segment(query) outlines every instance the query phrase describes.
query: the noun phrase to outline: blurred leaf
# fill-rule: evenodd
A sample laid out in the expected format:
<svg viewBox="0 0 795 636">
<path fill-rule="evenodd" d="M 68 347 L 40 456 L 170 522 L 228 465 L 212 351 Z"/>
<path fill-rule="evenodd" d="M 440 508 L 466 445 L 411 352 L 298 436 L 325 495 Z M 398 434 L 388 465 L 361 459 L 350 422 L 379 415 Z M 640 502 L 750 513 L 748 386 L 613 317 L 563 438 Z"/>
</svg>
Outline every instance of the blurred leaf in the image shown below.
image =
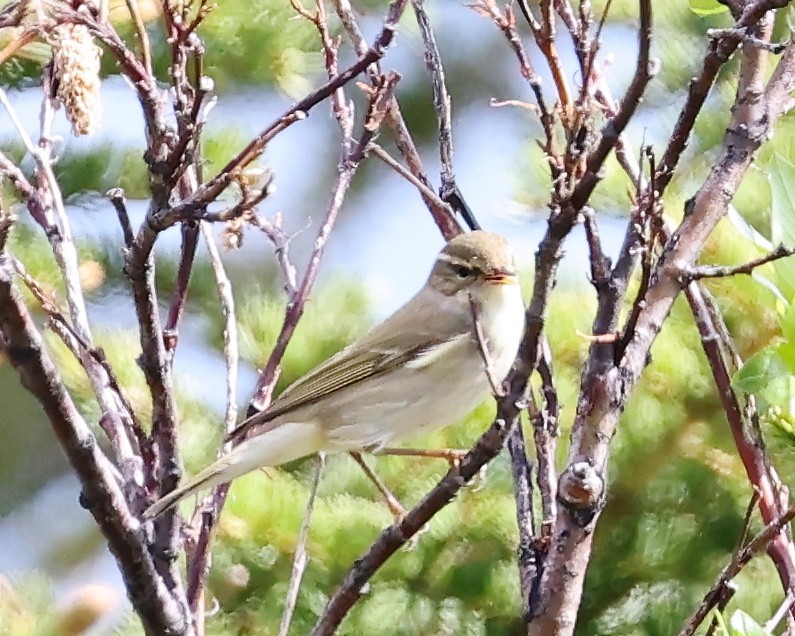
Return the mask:
<svg viewBox="0 0 795 636">
<path fill-rule="evenodd" d="M 788 373 L 787 366 L 778 354 L 777 347 L 771 346 L 759 352 L 749 359 L 735 375 L 732 382 L 735 389 L 748 393 L 757 393 L 761 391 L 775 378 Z"/>
<path fill-rule="evenodd" d="M 692 12 L 701 17 L 715 15 L 728 11 L 728 7 L 717 0 L 689 0 L 689 7 Z"/>
<path fill-rule="evenodd" d="M 787 409 L 791 393 L 791 368 L 795 368 L 795 350 L 786 342 L 784 345 L 769 346 L 756 354 L 746 362 L 742 368 L 736 373 L 732 381 L 733 388 L 746 393 L 754 393 L 760 400 L 760 408 L 764 409 L 770 406 L 777 406 L 783 409 Z"/>
<path fill-rule="evenodd" d="M 732 615 L 730 619 L 731 636 L 767 636 L 771 633 L 767 631 L 750 616 L 741 610 L 736 610 Z"/>
<path fill-rule="evenodd" d="M 727 214 L 727 218 L 738 231 L 743 236 L 763 250 L 768 251 L 773 249 L 773 244 L 761 234 L 751 225 L 744 218 L 739 212 L 735 206 L 729 205 Z"/>
<path fill-rule="evenodd" d="M 774 245 L 783 244 L 789 246 L 795 246 L 795 166 L 781 154 L 776 153 L 768 165 L 768 176 L 772 195 L 771 218 L 771 240 Z M 773 263 L 776 274 L 775 282 L 786 298 L 791 298 L 795 293 L 795 259 L 780 259 Z"/>
<path fill-rule="evenodd" d="M 794 299 L 788 303 L 785 310 L 780 316 L 779 322 L 782 332 L 782 334 L 788 342 L 795 344 L 795 299 Z"/>
<path fill-rule="evenodd" d="M 772 251 L 774 247 L 772 243 L 756 230 L 739 212 L 734 205 L 729 205 L 727 214 L 727 218 L 740 235 L 745 238 L 763 251 Z M 760 284 L 774 293 L 782 303 L 786 303 L 787 299 L 777 285 L 766 276 L 762 274 L 759 267 L 752 272 L 751 277 Z"/>
</svg>

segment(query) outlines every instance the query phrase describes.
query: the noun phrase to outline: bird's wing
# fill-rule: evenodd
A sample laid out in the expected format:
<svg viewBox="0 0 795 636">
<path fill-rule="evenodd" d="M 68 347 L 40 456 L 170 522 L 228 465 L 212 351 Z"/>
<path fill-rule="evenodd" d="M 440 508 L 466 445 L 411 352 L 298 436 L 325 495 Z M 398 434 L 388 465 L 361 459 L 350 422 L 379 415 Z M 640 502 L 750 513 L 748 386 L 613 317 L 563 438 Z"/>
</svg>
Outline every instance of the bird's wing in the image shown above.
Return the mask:
<svg viewBox="0 0 795 636">
<path fill-rule="evenodd" d="M 401 366 L 418 369 L 424 367 L 458 342 L 463 336 L 468 338 L 468 334 L 462 334 L 451 340 L 428 339 L 414 344 L 409 348 L 390 348 L 388 343 L 381 343 L 378 349 L 363 349 L 359 347 L 344 349 L 289 386 L 266 411 L 255 415 L 245 421 L 229 434 L 228 440 L 241 440 L 251 427 L 266 423 L 283 414 L 316 401 L 335 392 L 381 375 Z"/>
<path fill-rule="evenodd" d="M 439 301 L 437 297 L 418 295 L 413 310 L 426 318 L 418 325 L 416 320 L 407 320 L 406 305 L 358 341 L 332 356 L 284 390 L 268 409 L 247 419 L 229 434 L 227 441 L 239 441 L 245 438 L 253 427 L 269 423 L 273 419 L 302 406 L 312 403 L 332 393 L 386 373 L 400 366 L 418 369 L 424 367 L 463 339 L 471 337 L 470 326 L 465 315 L 451 328 L 449 321 L 444 328 L 437 324 L 440 318 L 437 305 Z M 411 323 L 413 329 L 404 328 Z"/>
</svg>

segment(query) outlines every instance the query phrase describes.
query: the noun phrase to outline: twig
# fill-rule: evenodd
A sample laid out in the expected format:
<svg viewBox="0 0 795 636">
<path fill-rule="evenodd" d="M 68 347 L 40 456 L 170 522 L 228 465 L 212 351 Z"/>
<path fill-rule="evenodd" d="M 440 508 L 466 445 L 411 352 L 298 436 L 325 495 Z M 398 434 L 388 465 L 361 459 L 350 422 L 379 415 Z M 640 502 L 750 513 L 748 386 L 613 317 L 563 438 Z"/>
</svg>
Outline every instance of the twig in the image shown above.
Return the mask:
<svg viewBox="0 0 795 636">
<path fill-rule="evenodd" d="M 355 563 L 328 602 L 322 615 L 312 631 L 312 636 L 325 636 L 333 633 L 351 607 L 362 594 L 362 588 L 383 563 L 415 534 L 443 507 L 450 503 L 461 488 L 478 474 L 481 468 L 498 454 L 511 427 L 517 424 L 519 409 L 509 404 L 498 409 L 498 417 L 458 467 L 451 468 L 442 480 L 424 498 L 417 506 L 407 513 L 404 518 L 385 529 L 376 541 Z M 508 423 L 502 418 L 509 415 Z M 507 396 L 516 399 L 520 396 Z M 508 402 L 507 398 L 500 403 Z"/>
<path fill-rule="evenodd" d="M 542 17 L 540 29 L 532 29 L 535 40 L 547 61 L 556 89 L 561 110 L 565 121 L 569 123 L 573 104 L 567 82 L 557 51 L 555 40 L 555 21 L 551 0 L 541 0 L 540 6 Z M 586 84 L 587 78 L 584 78 L 582 83 Z"/>
<path fill-rule="evenodd" d="M 740 43 L 740 39 L 733 37 L 711 41 L 700 74 L 690 82 L 687 99 L 681 110 L 667 146 L 658 165 L 656 180 L 656 186 L 661 196 L 672 177 L 675 169 L 687 144 L 697 117 L 700 112 L 721 68 L 734 52 Z M 741 17 L 737 20 L 734 29 L 742 29 L 754 25 L 771 9 L 785 6 L 789 3 L 785 0 L 756 0 L 747 4 Z"/>
<path fill-rule="evenodd" d="M 279 365 L 287 346 L 302 315 L 311 288 L 314 283 L 327 241 L 335 222 L 352 179 L 373 137 L 376 133 L 399 76 L 392 74 L 385 77 L 379 88 L 370 95 L 370 103 L 363 133 L 355 147 L 352 147 L 348 135 L 352 125 L 346 110 L 337 110 L 336 114 L 343 130 L 343 156 L 338 168 L 338 177 L 324 221 L 318 233 L 310 260 L 302 280 L 294 297 L 286 308 L 285 317 L 274 347 L 258 380 L 249 408 L 249 413 L 255 410 L 262 410 L 267 405 L 277 377 Z M 344 100 L 340 100 L 338 104 L 344 104 Z"/>
<path fill-rule="evenodd" d="M 125 0 L 131 17 L 135 26 L 135 29 L 138 36 L 141 48 L 143 66 L 148 76 L 153 76 L 152 67 L 150 45 L 148 36 L 144 22 L 140 13 L 137 0 Z"/>
<path fill-rule="evenodd" d="M 708 311 L 706 302 L 697 283 L 691 283 L 685 291 L 692 312 L 696 320 L 703 348 L 708 360 L 739 456 L 742 461 L 749 480 L 758 496 L 758 502 L 762 520 L 767 524 L 780 515 L 783 509 L 775 485 L 776 479 L 765 453 L 764 444 L 754 434 L 746 412 L 741 408 L 738 396 L 731 384 L 731 379 L 724 359 L 722 342 L 713 324 L 713 315 Z M 770 554 L 785 590 L 795 591 L 795 545 L 787 532 L 773 539 L 769 548 Z"/>
<path fill-rule="evenodd" d="M 116 211 L 117 215 L 122 231 L 124 244 L 127 248 L 131 247 L 134 240 L 134 236 L 128 212 L 126 206 L 126 196 L 124 190 L 120 188 L 113 188 L 105 193 Z"/>
<path fill-rule="evenodd" d="M 588 158 L 586 172 L 575 188 L 569 203 L 574 209 L 579 210 L 584 206 L 600 179 L 602 167 L 611 150 L 615 147 L 619 137 L 634 114 L 654 71 L 650 63 L 650 56 L 652 29 L 652 9 L 651 0 L 639 0 L 640 15 L 639 36 L 639 49 L 634 76 L 616 113 L 603 127 L 599 143 Z"/>
<path fill-rule="evenodd" d="M 514 430 L 518 432 L 508 436 L 507 445 L 511 459 L 515 502 L 516 500 L 516 519 L 519 536 L 517 551 L 517 561 L 522 599 L 523 614 L 526 618 L 532 614 L 533 592 L 540 578 L 539 573 L 540 559 L 537 551 L 535 538 L 536 534 L 533 513 L 533 501 L 532 468 L 527 457 L 525 440 L 520 421 Z"/>
<path fill-rule="evenodd" d="M 4 91 L 0 88 L 0 101 L 8 112 L 25 146 L 37 164 L 37 196 L 28 198 L 28 206 L 34 219 L 40 224 L 46 235 L 64 282 L 70 318 L 76 334 L 85 346 L 80 352 L 80 359 L 103 415 L 115 413 L 119 416 L 105 418 L 107 425 L 117 429 L 110 435 L 119 464 L 125 473 L 125 479 L 132 484 L 142 485 L 144 480 L 138 455 L 138 441 L 135 435 L 137 429 L 130 411 L 121 396 L 110 387 L 110 378 L 104 366 L 87 352 L 94 349 L 80 278 L 77 252 L 74 243 L 60 188 L 52 168 L 52 144 L 51 125 L 53 117 L 53 106 L 47 94 L 49 90 L 49 77 L 45 74 L 44 95 L 41 106 L 39 143 L 34 145 L 22 126 Z"/>
<path fill-rule="evenodd" d="M 679 636 L 692 636 L 698 627 L 708 615 L 719 598 L 720 590 L 733 579 L 752 558 L 767 548 L 771 542 L 775 540 L 782 530 L 795 516 L 795 506 L 791 506 L 782 514 L 766 525 L 764 529 L 744 548 L 739 552 L 729 565 L 725 567 L 710 590 L 704 597 L 700 605 L 687 621 L 683 629 L 679 632 Z"/>
<path fill-rule="evenodd" d="M 484 364 L 484 371 L 488 379 L 495 397 L 503 397 L 505 394 L 505 390 L 500 379 L 495 376 L 493 365 L 480 318 L 480 309 L 470 294 L 469 301 L 470 312 L 472 319 L 473 329 L 480 355 Z"/>
<path fill-rule="evenodd" d="M 182 205 L 200 208 L 215 200 L 232 181 L 236 171 L 249 163 L 258 156 L 273 137 L 297 121 L 304 119 L 312 108 L 320 103 L 363 71 L 372 63 L 382 58 L 393 39 L 397 23 L 409 0 L 393 0 L 390 4 L 381 30 L 368 51 L 349 67 L 332 78 L 322 86 L 297 102 L 255 137 L 250 143 L 228 162 L 218 174 L 200 187 L 192 198 Z M 164 220 L 169 219 L 166 213 Z"/>
<path fill-rule="evenodd" d="M 290 236 L 282 229 L 280 216 L 277 221 L 271 222 L 262 216 L 255 214 L 249 218 L 249 223 L 263 232 L 270 240 L 273 243 L 275 255 L 283 274 L 285 290 L 289 299 L 293 299 L 297 291 L 296 269 L 289 257 L 289 250 Z"/>
<path fill-rule="evenodd" d="M 393 98 L 386 113 L 385 123 L 394 136 L 396 146 L 405 159 L 410 172 L 428 191 L 433 192 L 430 182 L 424 171 L 421 158 L 403 117 L 397 100 Z M 450 207 L 439 203 L 438 197 L 429 197 L 425 195 L 426 190 L 420 189 L 421 196 L 443 236 L 448 240 L 461 233 L 461 228 Z M 355 49 L 360 56 L 365 54 L 368 48 L 351 7 L 349 0 L 332 0 L 336 12 Z M 372 82 L 382 74 L 377 60 L 367 69 Z"/>
<path fill-rule="evenodd" d="M 521 75 L 527 82 L 534 96 L 540 119 L 546 138 L 545 151 L 549 157 L 553 157 L 554 125 L 554 119 L 544 100 L 540 77 L 533 66 L 518 34 L 515 27 L 515 22 L 512 10 L 509 5 L 504 14 L 497 6 L 495 0 L 479 0 L 470 6 L 477 12 L 490 18 L 501 31 L 506 38 L 518 61 Z M 558 176 L 555 164 L 551 162 L 551 166 L 553 170 L 553 181 Z"/>
<path fill-rule="evenodd" d="M 381 479 L 369 466 L 365 461 L 360 452 L 352 451 L 348 453 L 376 487 L 393 516 L 397 518 L 404 516 L 406 513 L 406 509 Z"/>
<path fill-rule="evenodd" d="M 779 624 L 790 611 L 795 601 L 795 592 L 789 590 L 785 595 L 785 597 L 781 604 L 774 614 L 765 624 L 763 628 L 765 633 L 769 633 L 772 634 Z"/>
<path fill-rule="evenodd" d="M 775 43 L 754 36 L 747 28 L 711 28 L 706 31 L 708 37 L 717 39 L 724 38 L 735 38 L 739 40 L 744 44 L 759 48 L 774 54 L 781 54 L 789 42 Z"/>
<path fill-rule="evenodd" d="M 149 454 L 147 437 L 136 415 L 103 351 L 92 346 L 70 323 L 56 302 L 48 296 L 44 289 L 34 278 L 30 276 L 21 262 L 12 258 L 15 272 L 38 302 L 42 309 L 48 316 L 52 324 L 60 326 L 59 335 L 67 336 L 74 346 L 65 341 L 79 362 L 87 355 L 103 368 L 108 377 L 108 385 L 116 394 L 130 416 L 131 431 L 137 443 L 137 447 L 146 458 Z M 116 426 L 104 425 L 103 429 L 115 447 L 122 442 L 114 438 L 121 433 Z M 103 414 L 100 424 L 107 423 L 107 416 L 116 415 L 115 411 Z M 136 456 L 132 456 L 126 460 L 140 464 Z M 139 465 L 135 470 L 141 470 Z"/>
<path fill-rule="evenodd" d="M 223 347 L 226 369 L 226 403 L 223 428 L 226 433 L 232 432 L 236 423 L 238 408 L 236 399 L 239 358 L 236 315 L 232 287 L 219 253 L 210 225 L 202 222 L 200 228 L 209 256 L 216 282 L 224 323 L 223 337 L 225 342 Z M 228 492 L 229 484 L 223 484 L 209 493 L 197 508 L 191 523 L 198 537 L 190 551 L 187 566 L 187 599 L 197 625 L 203 625 L 203 616 L 199 616 L 204 604 L 204 584 L 210 568 L 212 557 L 210 549 L 212 535 Z M 227 452 L 229 448 L 223 447 L 220 452 Z"/>
<path fill-rule="evenodd" d="M 458 211 L 471 229 L 481 229 L 471 210 L 464 200 L 458 187 L 455 178 L 453 162 L 452 119 L 450 96 L 446 86 L 444 69 L 434 33 L 429 19 L 424 7 L 424 0 L 412 0 L 412 5 L 423 42 L 425 53 L 425 65 L 431 76 L 434 108 L 437 118 L 439 151 L 441 167 L 441 185 L 439 191 L 441 199 Z"/>
<path fill-rule="evenodd" d="M 795 255 L 795 248 L 787 247 L 783 245 L 779 245 L 774 250 L 763 256 L 740 265 L 730 266 L 688 266 L 682 270 L 682 276 L 685 281 L 694 281 L 706 278 L 712 278 L 732 276 L 739 274 L 752 274 L 753 270 L 770 262 Z"/>
<path fill-rule="evenodd" d="M 407 169 L 390 155 L 384 148 L 377 144 L 371 143 L 367 149 L 367 153 L 372 153 L 412 184 L 416 187 L 422 196 L 432 201 L 441 208 L 446 208 L 452 216 L 454 213 L 453 209 L 448 203 L 444 201 L 420 179 Z"/>
<path fill-rule="evenodd" d="M 441 195 L 443 199 L 446 193 L 451 192 L 455 187 L 455 177 L 453 165 L 452 121 L 450 96 L 446 86 L 444 69 L 434 33 L 424 6 L 424 0 L 412 0 L 412 5 L 422 39 L 425 51 L 425 65 L 432 78 L 433 101 L 438 123 L 439 151 L 441 166 Z"/>
<path fill-rule="evenodd" d="M 542 515 L 540 527 L 540 536 L 543 541 L 548 541 L 557 516 L 557 470 L 556 465 L 557 439 L 559 435 L 559 403 L 556 390 L 554 386 L 551 355 L 546 337 L 542 336 L 539 342 L 537 368 L 541 381 L 541 390 L 544 397 L 544 407 L 539 411 L 529 413 L 532 419 L 538 467 L 537 474 L 542 505 L 541 509 Z"/>
<path fill-rule="evenodd" d="M 28 44 L 32 42 L 41 34 L 41 27 L 37 25 L 32 27 L 29 27 L 20 35 L 11 40 L 0 52 L 0 65 L 4 64 L 8 59 L 12 57 L 15 53 Z"/>
<path fill-rule="evenodd" d="M 180 248 L 180 257 L 170 304 L 165 324 L 163 328 L 163 337 L 169 357 L 173 357 L 178 343 L 178 327 L 184 312 L 187 302 L 187 294 L 193 269 L 194 260 L 198 243 L 199 224 L 204 222 L 194 222 L 190 223 L 182 223 L 180 229 L 182 237 Z"/>
<path fill-rule="evenodd" d="M 308 557 L 306 549 L 309 531 L 310 521 L 321 476 L 325 458 L 323 453 L 319 453 L 316 458 L 316 465 L 315 474 L 311 486 L 303 521 L 298 535 L 289 584 L 279 630 L 279 636 L 287 636 L 295 607 L 302 577 L 308 561 Z"/>
</svg>

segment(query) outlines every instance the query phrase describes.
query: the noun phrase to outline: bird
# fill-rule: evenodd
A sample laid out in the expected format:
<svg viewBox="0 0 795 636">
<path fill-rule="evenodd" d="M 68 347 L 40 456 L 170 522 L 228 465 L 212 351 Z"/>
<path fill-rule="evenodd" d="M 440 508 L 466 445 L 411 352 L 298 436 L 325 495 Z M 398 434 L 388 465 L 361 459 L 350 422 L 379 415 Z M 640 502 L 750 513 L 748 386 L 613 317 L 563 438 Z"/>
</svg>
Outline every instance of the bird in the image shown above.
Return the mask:
<svg viewBox="0 0 795 636">
<path fill-rule="evenodd" d="M 359 340 L 345 347 L 286 388 L 266 409 L 246 419 L 226 437 L 232 449 L 144 511 L 143 519 L 152 519 L 188 496 L 221 484 L 261 467 L 273 467 L 320 452 L 377 452 L 416 436 L 456 422 L 477 407 L 493 389 L 493 382 L 505 379 L 517 354 L 525 327 L 524 306 L 512 249 L 506 239 L 496 233 L 478 230 L 454 236 L 438 254 L 426 283 L 410 300 Z"/>
</svg>

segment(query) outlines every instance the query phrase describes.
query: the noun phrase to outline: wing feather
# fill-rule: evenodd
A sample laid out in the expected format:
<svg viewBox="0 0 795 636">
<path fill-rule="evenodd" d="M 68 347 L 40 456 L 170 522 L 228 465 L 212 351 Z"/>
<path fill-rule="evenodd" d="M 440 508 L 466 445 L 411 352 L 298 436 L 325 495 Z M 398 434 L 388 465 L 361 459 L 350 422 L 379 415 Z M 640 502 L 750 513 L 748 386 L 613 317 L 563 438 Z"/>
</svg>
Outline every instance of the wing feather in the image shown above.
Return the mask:
<svg viewBox="0 0 795 636">
<path fill-rule="evenodd" d="M 379 376 L 401 366 L 419 370 L 450 351 L 453 345 L 466 337 L 471 337 L 469 324 L 464 318 L 452 328 L 447 324 L 445 329 L 434 323 L 438 320 L 438 298 L 431 296 L 427 299 L 421 294 L 414 298 L 421 306 L 415 305 L 413 311 L 418 311 L 427 318 L 417 325 L 416 317 L 410 321 L 405 312 L 405 306 L 359 341 L 338 352 L 289 386 L 271 405 L 268 409 L 247 419 L 228 435 L 227 440 L 239 441 L 248 435 L 250 429 L 264 425 L 264 431 L 273 419 L 300 407 L 314 402 L 330 394 Z M 413 323 L 414 331 L 405 327 L 408 322 Z"/>
</svg>

